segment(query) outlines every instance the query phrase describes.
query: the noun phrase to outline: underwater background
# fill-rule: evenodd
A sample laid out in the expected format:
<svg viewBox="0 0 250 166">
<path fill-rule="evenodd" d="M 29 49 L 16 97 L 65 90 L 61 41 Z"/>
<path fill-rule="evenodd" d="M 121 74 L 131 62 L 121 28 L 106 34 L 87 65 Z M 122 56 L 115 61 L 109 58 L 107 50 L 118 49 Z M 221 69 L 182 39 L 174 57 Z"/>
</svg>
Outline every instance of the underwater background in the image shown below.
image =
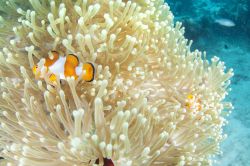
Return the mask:
<svg viewBox="0 0 250 166">
<path fill-rule="evenodd" d="M 192 49 L 198 49 L 201 51 L 206 51 L 209 60 L 212 56 L 217 56 L 224 62 L 228 68 L 233 68 L 235 74 L 232 80 L 231 91 L 226 100 L 231 100 L 234 106 L 232 113 L 228 118 L 229 124 L 224 128 L 224 132 L 227 133 L 228 137 L 222 144 L 221 149 L 222 147 L 223 154 L 217 158 L 217 162 L 216 166 L 250 166 L 250 110 L 249 106 L 250 98 L 250 36 L 250 0 L 165 0 L 169 5 L 175 17 L 175 21 L 181 21 L 185 29 L 185 36 L 190 40 L 194 40 Z"/>
<path fill-rule="evenodd" d="M 250 166 L 250 109 L 249 105 L 250 99 L 250 37 L 250 0 L 165 0 L 170 7 L 175 17 L 175 21 L 179 21 L 183 23 L 186 38 L 193 41 L 192 50 L 197 49 L 201 51 L 207 51 L 207 59 L 217 56 L 226 63 L 227 69 L 232 68 L 234 69 L 234 76 L 232 80 L 231 91 L 226 99 L 232 102 L 235 108 L 227 119 L 230 122 L 225 126 L 224 131 L 229 137 L 221 144 L 221 149 L 224 153 L 217 157 L 217 164 L 214 166 Z"/>
</svg>

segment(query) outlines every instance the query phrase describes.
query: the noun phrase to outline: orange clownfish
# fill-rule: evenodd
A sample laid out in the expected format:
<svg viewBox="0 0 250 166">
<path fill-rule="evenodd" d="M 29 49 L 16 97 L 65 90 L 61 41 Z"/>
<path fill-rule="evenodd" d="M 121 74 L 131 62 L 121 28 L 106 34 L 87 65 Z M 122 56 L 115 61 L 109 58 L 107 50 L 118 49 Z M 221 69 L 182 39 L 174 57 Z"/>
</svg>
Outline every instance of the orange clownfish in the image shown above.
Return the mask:
<svg viewBox="0 0 250 166">
<path fill-rule="evenodd" d="M 93 81 L 95 73 L 95 69 L 93 64 L 91 63 L 79 63 L 79 62 L 78 58 L 74 55 L 73 54 L 69 54 L 66 56 L 60 56 L 58 52 L 54 51 L 51 51 L 48 57 L 39 61 L 36 65 L 34 65 L 32 70 L 36 78 L 45 78 L 45 75 L 47 75 L 49 79 L 50 82 L 54 83 L 58 79 L 64 79 L 68 77 L 73 77 L 76 79 L 80 78 L 81 79 L 85 81 L 89 82 Z"/>
</svg>

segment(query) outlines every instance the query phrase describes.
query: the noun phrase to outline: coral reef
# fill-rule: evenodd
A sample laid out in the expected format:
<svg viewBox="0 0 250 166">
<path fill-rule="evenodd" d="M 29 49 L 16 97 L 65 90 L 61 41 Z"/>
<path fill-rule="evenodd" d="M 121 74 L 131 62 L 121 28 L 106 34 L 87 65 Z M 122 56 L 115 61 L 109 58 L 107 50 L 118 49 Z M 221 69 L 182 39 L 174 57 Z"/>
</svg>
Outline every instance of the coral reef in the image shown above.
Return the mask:
<svg viewBox="0 0 250 166">
<path fill-rule="evenodd" d="M 131 1 L 123 0 L 40 0 L 10 0 L 5 2 L 1 1 L 0 58 L 1 93 L 0 102 L 1 113 L 0 118 L 1 125 L 0 136 L 0 156 L 4 157 L 1 164 L 31 166 L 46 165 L 50 166 L 61 165 L 103 165 L 108 162 L 112 162 L 115 166 L 160 165 L 209 165 L 213 163 L 211 156 L 220 152 L 219 147 L 221 141 L 225 138 L 222 128 L 227 122 L 225 118 L 232 106 L 229 102 L 224 102 L 230 83 L 230 78 L 233 74 L 231 69 L 226 72 L 224 64 L 216 56 L 210 61 L 206 60 L 206 54 L 198 51 L 190 51 L 191 43 L 184 36 L 184 30 L 179 22 L 173 24 L 173 16 L 164 0 L 135 0 Z M 51 50 L 56 50 L 62 55 L 75 54 L 81 62 L 90 62 L 94 64 L 96 71 L 95 79 L 91 82 L 87 82 L 69 77 L 62 81 L 58 80 L 57 85 L 52 85 L 45 79 L 37 80 L 32 72 L 33 65 L 47 56 Z"/>
</svg>

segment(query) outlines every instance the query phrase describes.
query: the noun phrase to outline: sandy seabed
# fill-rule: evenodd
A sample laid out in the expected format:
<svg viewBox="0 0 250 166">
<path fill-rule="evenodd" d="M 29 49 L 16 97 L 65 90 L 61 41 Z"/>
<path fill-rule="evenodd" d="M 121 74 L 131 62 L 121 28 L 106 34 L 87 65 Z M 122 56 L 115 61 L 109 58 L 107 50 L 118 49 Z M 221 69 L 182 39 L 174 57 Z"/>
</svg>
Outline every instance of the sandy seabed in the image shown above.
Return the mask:
<svg viewBox="0 0 250 166">
<path fill-rule="evenodd" d="M 222 143 L 221 147 L 223 154 L 217 158 L 217 163 L 215 166 L 250 166 L 250 104 L 249 106 L 250 98 L 250 48 L 249 41 L 248 37 L 243 35 L 236 37 L 229 35 L 224 34 L 224 36 L 218 36 L 216 35 L 212 37 L 202 38 L 196 43 L 194 43 L 194 47 L 199 49 L 206 50 L 208 57 L 211 57 L 215 55 L 219 57 L 226 63 L 227 68 L 233 68 L 235 74 L 232 80 L 232 84 L 231 86 L 232 90 L 226 100 L 231 100 L 235 108 L 232 112 L 232 114 L 227 118 L 229 122 L 227 126 L 226 125 L 224 129 L 228 136 L 228 138 Z M 224 27 L 220 27 L 223 29 Z M 230 31 L 229 29 L 226 30 Z"/>
</svg>

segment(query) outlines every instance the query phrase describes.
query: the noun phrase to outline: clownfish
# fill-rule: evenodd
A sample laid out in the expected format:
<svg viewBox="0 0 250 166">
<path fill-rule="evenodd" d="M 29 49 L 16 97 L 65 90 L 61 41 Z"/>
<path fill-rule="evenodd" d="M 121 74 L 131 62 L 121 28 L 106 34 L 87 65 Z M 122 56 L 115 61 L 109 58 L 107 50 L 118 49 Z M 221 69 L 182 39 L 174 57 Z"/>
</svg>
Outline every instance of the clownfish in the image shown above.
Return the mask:
<svg viewBox="0 0 250 166">
<path fill-rule="evenodd" d="M 202 107 L 201 100 L 196 98 L 194 95 L 190 94 L 188 94 L 187 99 L 185 106 L 188 110 L 192 110 L 201 111 L 202 109 Z"/>
<path fill-rule="evenodd" d="M 78 57 L 72 54 L 68 54 L 67 56 L 60 56 L 58 52 L 56 51 L 51 51 L 48 57 L 44 59 L 42 59 L 35 65 L 34 65 L 32 69 L 33 73 L 37 79 L 45 78 L 46 74 L 51 83 L 55 83 L 57 79 L 63 80 L 67 78 L 68 77 L 73 77 L 76 79 L 75 80 L 79 78 L 87 82 L 90 82 L 94 80 L 95 70 L 94 65 L 91 63 L 80 63 Z"/>
</svg>

